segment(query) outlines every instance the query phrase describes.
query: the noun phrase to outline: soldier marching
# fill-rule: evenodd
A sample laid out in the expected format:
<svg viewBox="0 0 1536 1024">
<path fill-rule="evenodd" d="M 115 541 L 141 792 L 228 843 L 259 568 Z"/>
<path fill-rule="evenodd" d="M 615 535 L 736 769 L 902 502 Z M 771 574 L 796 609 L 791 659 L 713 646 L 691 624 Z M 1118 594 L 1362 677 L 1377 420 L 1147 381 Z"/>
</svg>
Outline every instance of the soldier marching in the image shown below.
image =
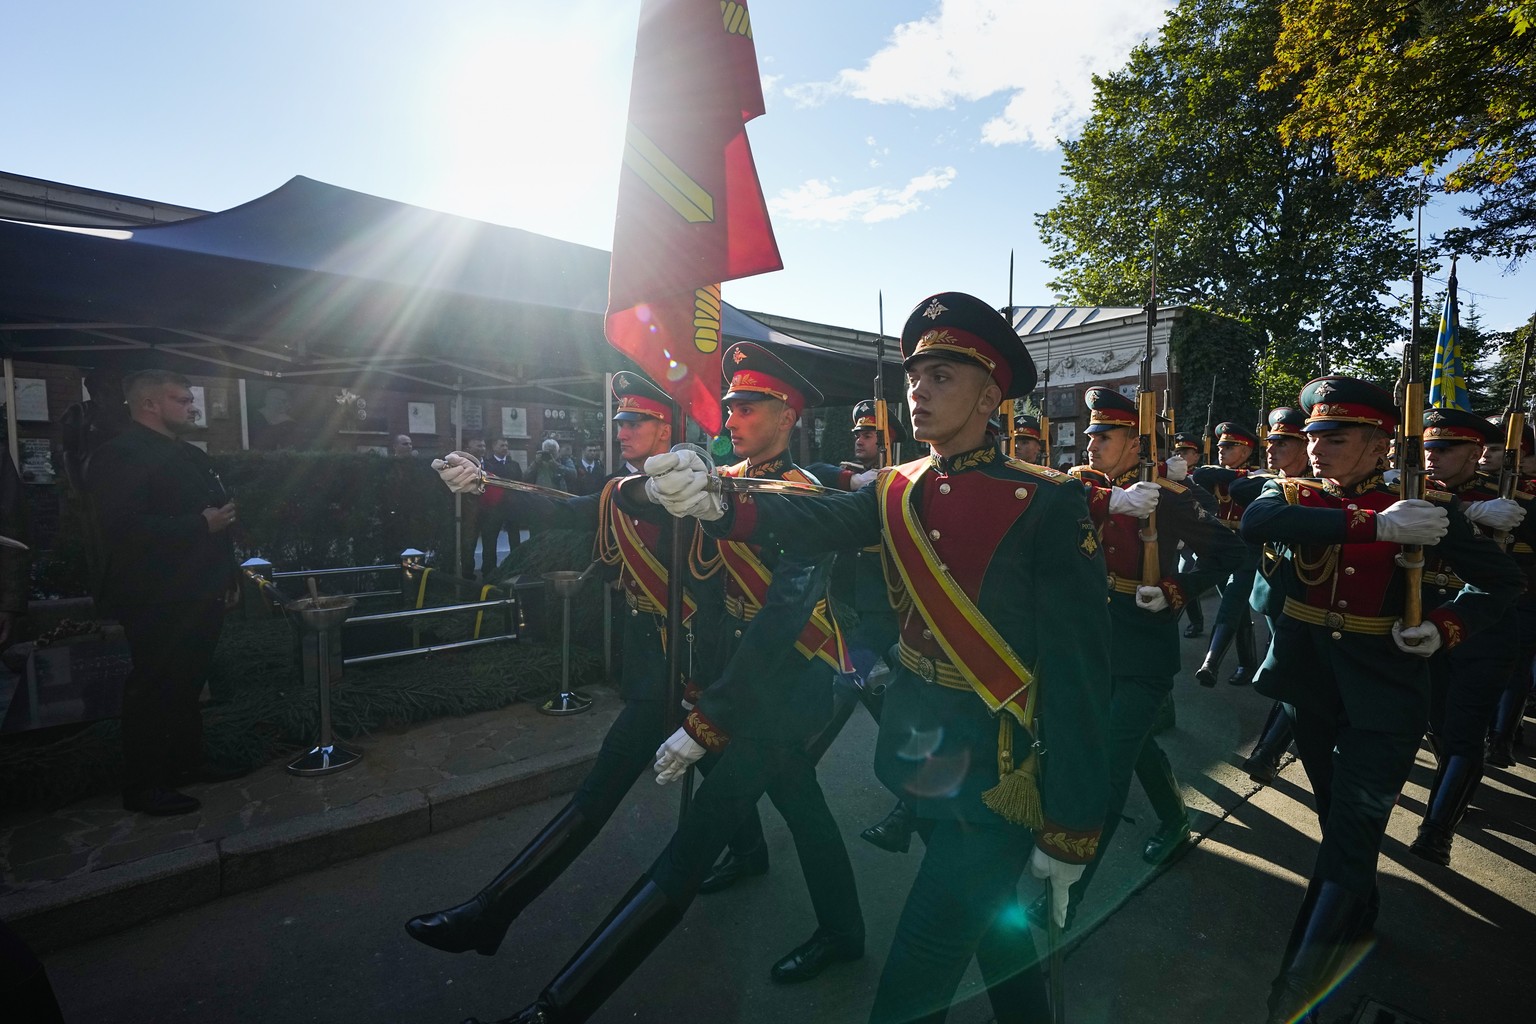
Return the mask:
<svg viewBox="0 0 1536 1024">
<path fill-rule="evenodd" d="M 1089 388 L 1089 463 L 1067 476 L 1002 453 L 993 412 L 1033 389 L 1034 363 L 1005 320 L 978 298 L 946 291 L 917 304 L 900 337 L 917 460 L 881 466 L 898 433 L 880 437 L 873 401 L 854 407 L 855 459 L 799 471 L 786 455 L 790 428 L 820 398 L 812 384 L 766 350 L 746 343 L 727 350 L 725 407 L 738 464 L 718 470 L 699 448 L 671 446 L 669 399 L 637 374 L 615 378 L 621 421 L 650 428 L 623 448 L 628 471 L 590 499 L 527 498 L 532 515 L 590 519 L 631 605 L 625 650 L 660 652 L 666 644 L 667 513 L 689 522 L 687 630 L 699 657 L 683 710 L 641 670 L 659 657 L 626 658 L 625 709 L 576 798 L 471 902 L 409 922 L 412 936 L 443 949 L 493 952 L 517 914 L 571 865 L 648 762 L 664 783 L 708 767 L 694 803 L 658 860 L 515 1022 L 586 1021 L 677 924 L 697 891 L 715 891 L 768 870 L 754 803 L 766 791 L 791 823 L 818 922 L 812 937 L 772 967 L 774 981 L 807 981 L 865 949 L 855 878 L 813 766 L 861 699 L 880 722 L 872 769 L 898 803 L 864 838 L 899 851 L 920 837 L 924 855 L 885 955 L 871 1021 L 943 1021 L 967 965 L 977 963 L 998 1021 L 1045 1021 L 1060 1013 L 1060 931 L 1074 924 L 1138 776 L 1160 817 L 1142 855 L 1157 864 L 1190 839 L 1189 816 L 1151 729 L 1179 671 L 1176 614 L 1218 581 L 1223 591 L 1200 681 L 1215 682 L 1225 650 L 1238 647 L 1237 677 L 1277 703 L 1244 770 L 1268 782 L 1293 736 L 1313 793 L 1323 838 L 1267 1001 L 1271 1024 L 1306 1018 L 1355 960 L 1381 912 L 1374 875 L 1388 816 L 1426 732 L 1438 766 L 1412 852 L 1448 864 L 1456 827 L 1482 778 L 1484 736 L 1536 647 L 1536 599 L 1518 597 L 1536 566 L 1526 490 L 1500 497 L 1494 425 L 1456 409 L 1422 411 L 1429 491 L 1407 501 L 1382 473 L 1400 411 L 1387 393 L 1360 379 L 1331 375 L 1308 383 L 1295 406 L 1270 410 L 1263 440 L 1231 421 L 1215 428 L 1218 460 L 1178 480 L 1202 456 L 1193 436 L 1176 434 L 1170 463 L 1149 468 L 1138 452 L 1138 406 L 1111 388 Z M 723 488 L 729 477 L 828 484 L 815 496 Z M 1045 894 L 1024 918 L 1011 911 L 1025 873 L 1045 879 Z M 456 456 L 440 469 L 449 487 L 475 489 L 478 467 Z M 1264 615 L 1272 640 L 1263 656 L 1241 638 L 1252 609 Z M 1039 422 L 1017 416 L 1012 443 L 1039 441 Z M 853 609 L 857 625 L 845 632 L 833 610 Z M 1422 617 L 1404 595 L 1422 586 Z M 1404 567 L 1423 549 L 1422 577 Z M 1025 921 L 1047 933 L 1043 954 Z"/>
</svg>

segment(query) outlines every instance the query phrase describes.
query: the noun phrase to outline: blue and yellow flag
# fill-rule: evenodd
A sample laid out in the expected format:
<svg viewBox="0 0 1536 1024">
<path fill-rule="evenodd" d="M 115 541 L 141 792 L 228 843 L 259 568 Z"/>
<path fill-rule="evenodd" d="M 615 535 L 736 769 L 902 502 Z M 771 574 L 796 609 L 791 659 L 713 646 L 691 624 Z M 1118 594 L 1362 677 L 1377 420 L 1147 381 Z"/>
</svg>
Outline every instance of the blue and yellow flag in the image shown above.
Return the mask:
<svg viewBox="0 0 1536 1024">
<path fill-rule="evenodd" d="M 1468 412 L 1472 412 L 1472 401 L 1466 385 L 1463 358 L 1459 340 L 1455 264 L 1453 260 L 1445 301 L 1439 324 L 1430 382 L 1429 403 L 1432 408 L 1456 408 Z"/>
</svg>

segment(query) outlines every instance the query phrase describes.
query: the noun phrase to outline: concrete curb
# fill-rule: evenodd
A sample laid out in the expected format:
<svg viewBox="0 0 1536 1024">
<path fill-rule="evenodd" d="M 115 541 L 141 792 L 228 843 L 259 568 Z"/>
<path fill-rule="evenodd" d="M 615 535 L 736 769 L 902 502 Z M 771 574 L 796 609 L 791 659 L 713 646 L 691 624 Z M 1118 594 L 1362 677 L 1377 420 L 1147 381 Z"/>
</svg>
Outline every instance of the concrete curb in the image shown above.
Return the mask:
<svg viewBox="0 0 1536 1024">
<path fill-rule="evenodd" d="M 313 814 L 177 851 L 154 855 L 0 898 L 0 917 L 38 953 L 45 953 L 133 927 L 148 920 L 472 822 L 574 789 L 596 758 L 600 744 L 594 743 L 476 772 L 419 789 L 368 799 L 352 806 Z"/>
</svg>

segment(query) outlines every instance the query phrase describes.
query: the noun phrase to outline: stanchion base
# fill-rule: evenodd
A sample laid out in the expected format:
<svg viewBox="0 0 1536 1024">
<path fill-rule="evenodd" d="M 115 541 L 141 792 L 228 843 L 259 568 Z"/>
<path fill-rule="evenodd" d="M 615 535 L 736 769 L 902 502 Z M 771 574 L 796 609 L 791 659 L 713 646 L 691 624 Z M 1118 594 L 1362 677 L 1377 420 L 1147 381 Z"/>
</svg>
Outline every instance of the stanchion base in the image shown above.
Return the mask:
<svg viewBox="0 0 1536 1024">
<path fill-rule="evenodd" d="M 591 698 L 577 692 L 568 692 L 556 695 L 542 704 L 538 709 L 543 714 L 555 716 L 573 715 L 587 711 L 591 708 L 593 702 Z"/>
<path fill-rule="evenodd" d="M 317 747 L 293 761 L 287 767 L 287 771 L 291 774 L 302 776 L 318 776 L 336 773 L 352 767 L 359 763 L 362 758 L 361 754 L 349 751 L 336 745 L 322 747 Z"/>
</svg>

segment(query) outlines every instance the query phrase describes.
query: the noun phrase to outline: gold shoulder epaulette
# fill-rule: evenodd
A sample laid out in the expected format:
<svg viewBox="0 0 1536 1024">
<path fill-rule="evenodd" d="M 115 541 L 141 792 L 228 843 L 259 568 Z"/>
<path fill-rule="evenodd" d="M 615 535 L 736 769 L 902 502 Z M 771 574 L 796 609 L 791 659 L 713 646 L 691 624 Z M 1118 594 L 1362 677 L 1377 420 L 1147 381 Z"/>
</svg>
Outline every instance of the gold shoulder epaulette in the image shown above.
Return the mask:
<svg viewBox="0 0 1536 1024">
<path fill-rule="evenodd" d="M 1316 483 L 1302 478 L 1281 478 L 1280 481 L 1285 499 L 1289 505 L 1297 505 L 1299 501 L 1299 492 L 1303 483 Z"/>
<path fill-rule="evenodd" d="M 782 479 L 795 482 L 815 484 L 821 483 L 816 480 L 808 473 L 802 470 L 797 466 L 791 465 L 784 473 Z"/>
<path fill-rule="evenodd" d="M 1536 494 L 1528 493 L 1517 489 L 1513 494 L 1513 498 L 1518 501 L 1527 501 L 1536 500 Z"/>
<path fill-rule="evenodd" d="M 1172 481 L 1164 477 L 1159 477 L 1155 480 L 1160 486 L 1169 490 L 1174 493 L 1183 493 L 1188 489 L 1186 484 Z"/>
<path fill-rule="evenodd" d="M 1058 484 L 1073 478 L 1069 474 L 1050 468 L 1030 463 L 1014 458 L 1008 458 L 1005 463 L 1011 468 Z"/>
</svg>

